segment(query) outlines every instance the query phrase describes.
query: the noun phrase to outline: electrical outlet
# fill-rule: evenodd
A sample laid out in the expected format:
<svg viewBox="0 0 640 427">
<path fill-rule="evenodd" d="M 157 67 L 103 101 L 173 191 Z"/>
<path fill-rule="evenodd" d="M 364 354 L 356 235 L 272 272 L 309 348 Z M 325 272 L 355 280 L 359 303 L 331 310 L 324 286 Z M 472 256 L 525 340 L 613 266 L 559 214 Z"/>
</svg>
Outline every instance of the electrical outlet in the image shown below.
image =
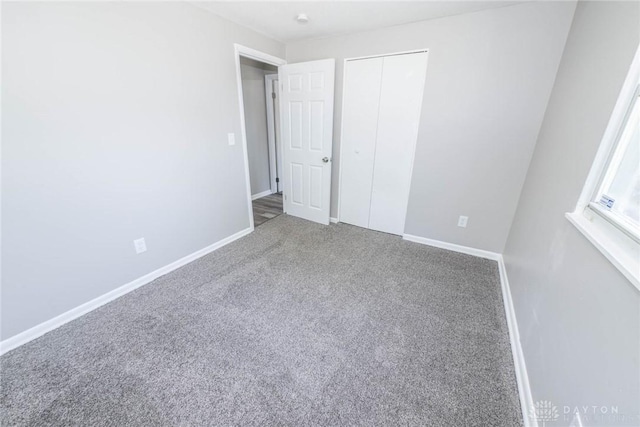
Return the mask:
<svg viewBox="0 0 640 427">
<path fill-rule="evenodd" d="M 468 227 L 467 226 L 468 218 L 467 216 L 460 216 L 458 222 L 458 226 L 464 228 Z"/>
<path fill-rule="evenodd" d="M 235 134 L 233 133 L 228 133 L 228 144 L 231 146 L 235 145 Z"/>
<path fill-rule="evenodd" d="M 143 238 L 141 238 L 133 241 L 134 245 L 137 255 L 138 254 L 145 252 L 146 252 L 147 249 L 145 239 Z"/>
</svg>

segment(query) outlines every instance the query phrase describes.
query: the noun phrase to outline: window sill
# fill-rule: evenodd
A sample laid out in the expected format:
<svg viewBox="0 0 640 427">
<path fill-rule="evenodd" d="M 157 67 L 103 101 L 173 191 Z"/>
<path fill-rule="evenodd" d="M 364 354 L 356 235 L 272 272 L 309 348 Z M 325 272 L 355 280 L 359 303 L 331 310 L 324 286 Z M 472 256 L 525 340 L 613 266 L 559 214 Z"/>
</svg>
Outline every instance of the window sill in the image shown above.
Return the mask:
<svg viewBox="0 0 640 427">
<path fill-rule="evenodd" d="M 587 208 L 584 213 L 578 212 L 568 213 L 564 216 L 620 271 L 632 284 L 640 292 L 640 245 L 598 215 L 592 212 Z"/>
</svg>

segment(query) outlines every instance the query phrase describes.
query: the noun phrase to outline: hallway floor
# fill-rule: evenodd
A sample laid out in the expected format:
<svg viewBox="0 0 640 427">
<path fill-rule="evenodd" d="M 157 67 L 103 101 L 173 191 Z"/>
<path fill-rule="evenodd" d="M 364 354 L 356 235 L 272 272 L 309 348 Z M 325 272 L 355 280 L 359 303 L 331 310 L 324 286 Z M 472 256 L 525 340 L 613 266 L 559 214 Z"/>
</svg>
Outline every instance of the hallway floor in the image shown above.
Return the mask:
<svg viewBox="0 0 640 427">
<path fill-rule="evenodd" d="M 253 206 L 254 226 L 258 226 L 282 214 L 283 212 L 283 198 L 282 194 L 275 193 L 252 201 Z"/>
</svg>

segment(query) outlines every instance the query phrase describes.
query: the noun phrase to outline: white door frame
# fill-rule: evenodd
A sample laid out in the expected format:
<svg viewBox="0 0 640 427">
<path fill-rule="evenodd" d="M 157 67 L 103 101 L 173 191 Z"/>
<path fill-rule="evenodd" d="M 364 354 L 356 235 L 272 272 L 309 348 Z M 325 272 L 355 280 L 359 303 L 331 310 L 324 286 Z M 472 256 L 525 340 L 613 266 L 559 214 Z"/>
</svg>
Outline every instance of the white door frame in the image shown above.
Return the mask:
<svg viewBox="0 0 640 427">
<path fill-rule="evenodd" d="M 272 65 L 279 66 L 286 64 L 286 60 L 277 57 L 245 46 L 238 44 L 234 44 L 234 52 L 236 68 L 236 75 L 238 95 L 241 127 L 242 147 L 243 151 L 248 211 L 251 232 L 254 230 L 254 225 L 252 203 L 252 197 L 250 185 L 250 178 L 247 143 L 243 96 L 241 69 L 240 61 L 240 57 L 244 57 Z"/>
<path fill-rule="evenodd" d="M 278 127 L 276 123 L 275 107 L 277 102 L 279 103 L 279 87 L 274 87 L 273 81 L 278 79 L 278 73 L 265 75 L 265 86 L 268 139 L 269 167 L 271 188 L 271 193 L 276 193 L 278 186 L 275 178 L 279 178 L 280 187 L 282 192 L 282 176 L 278 176 L 278 166 L 282 166 L 281 140 L 277 134 Z M 275 99 L 271 96 L 275 88 L 277 94 Z"/>
<path fill-rule="evenodd" d="M 429 53 L 429 49 L 419 49 L 407 51 L 403 51 L 358 57 L 346 58 L 343 61 L 342 91 L 340 133 L 340 151 L 338 177 L 338 194 L 337 217 L 334 222 L 340 222 L 340 215 L 342 191 L 343 148 L 344 114 L 344 98 L 345 88 L 344 83 L 346 80 L 346 69 L 347 61 L 359 60 L 382 57 L 399 55 L 420 53 L 425 52 Z M 411 177 L 413 174 L 413 165 L 415 162 L 415 152 L 417 148 L 417 141 L 414 147 L 411 169 Z"/>
</svg>

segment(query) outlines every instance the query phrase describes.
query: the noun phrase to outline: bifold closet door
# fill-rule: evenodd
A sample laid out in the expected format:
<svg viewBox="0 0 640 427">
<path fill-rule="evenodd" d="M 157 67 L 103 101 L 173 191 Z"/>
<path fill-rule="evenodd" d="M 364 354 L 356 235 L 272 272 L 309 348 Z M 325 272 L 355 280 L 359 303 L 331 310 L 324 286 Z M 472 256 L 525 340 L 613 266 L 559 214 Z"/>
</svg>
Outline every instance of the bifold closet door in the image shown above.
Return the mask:
<svg viewBox="0 0 640 427">
<path fill-rule="evenodd" d="M 384 57 L 359 60 L 351 60 L 346 62 L 344 89 L 341 160 L 340 221 L 366 228 L 369 224 L 369 219 L 378 116 L 383 63 Z"/>
<path fill-rule="evenodd" d="M 345 72 L 341 155 L 340 221 L 363 227 L 394 234 L 403 235 L 422 101 L 428 53 L 422 52 L 346 61 Z"/>
<path fill-rule="evenodd" d="M 418 134 L 427 62 L 427 52 L 389 56 L 384 58 L 379 107 L 376 143 L 369 221 L 369 228 L 402 236 L 404 230 L 416 143 Z"/>
</svg>

